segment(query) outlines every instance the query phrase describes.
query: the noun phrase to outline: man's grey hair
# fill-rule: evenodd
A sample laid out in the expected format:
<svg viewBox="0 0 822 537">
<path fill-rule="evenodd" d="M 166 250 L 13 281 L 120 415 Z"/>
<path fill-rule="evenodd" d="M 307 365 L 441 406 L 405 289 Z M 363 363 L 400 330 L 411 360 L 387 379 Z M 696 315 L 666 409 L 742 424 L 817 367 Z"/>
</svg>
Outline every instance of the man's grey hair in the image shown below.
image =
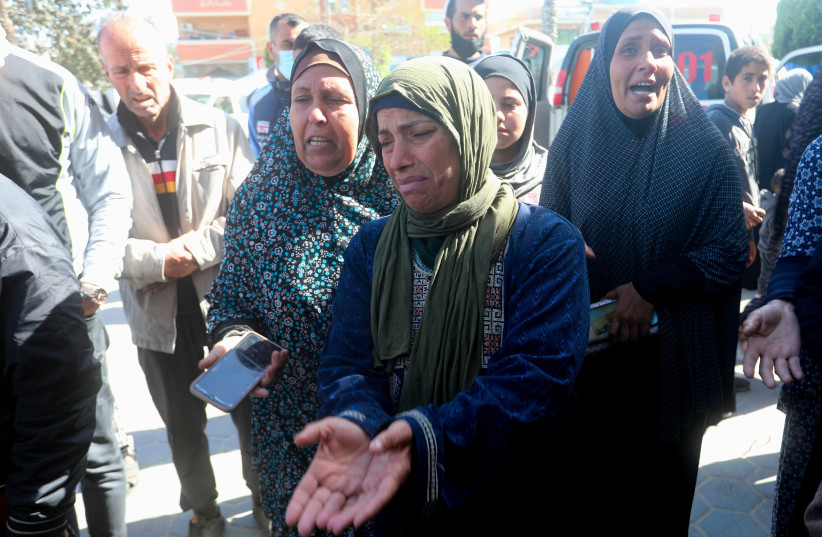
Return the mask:
<svg viewBox="0 0 822 537">
<path fill-rule="evenodd" d="M 118 11 L 110 14 L 103 18 L 100 23 L 97 38 L 98 50 L 100 47 L 100 40 L 104 32 L 114 26 L 124 25 L 134 27 L 142 24 L 146 25 L 155 32 L 160 40 L 164 42 L 161 32 L 154 22 L 148 19 L 134 16 L 128 14 L 124 11 Z"/>
</svg>

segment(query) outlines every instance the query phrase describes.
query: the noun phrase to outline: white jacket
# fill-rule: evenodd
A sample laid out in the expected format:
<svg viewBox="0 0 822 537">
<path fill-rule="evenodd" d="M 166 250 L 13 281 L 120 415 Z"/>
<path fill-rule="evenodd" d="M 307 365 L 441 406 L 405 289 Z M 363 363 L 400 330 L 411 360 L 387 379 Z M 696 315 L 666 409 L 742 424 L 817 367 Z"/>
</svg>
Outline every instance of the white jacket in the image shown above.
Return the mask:
<svg viewBox="0 0 822 537">
<path fill-rule="evenodd" d="M 225 216 L 236 189 L 246 177 L 253 164 L 253 156 L 247 139 L 239 123 L 220 110 L 197 103 L 178 94 L 181 110 L 181 123 L 177 138 L 177 161 L 176 190 L 181 233 L 196 231 L 186 246 L 201 268 L 191 275 L 205 317 L 208 305 L 204 297 L 218 273 L 222 252 Z M 133 342 L 136 346 L 170 354 L 174 352 L 176 340 L 177 287 L 175 282 L 159 292 L 145 293 L 140 290 L 149 284 L 164 281 L 164 260 L 171 238 L 165 225 L 148 167 L 128 134 L 122 128 L 115 113 L 108 119 L 114 140 L 121 148 L 131 181 L 133 194 L 132 226 L 126 247 L 120 288 L 125 312 L 131 328 Z"/>
</svg>

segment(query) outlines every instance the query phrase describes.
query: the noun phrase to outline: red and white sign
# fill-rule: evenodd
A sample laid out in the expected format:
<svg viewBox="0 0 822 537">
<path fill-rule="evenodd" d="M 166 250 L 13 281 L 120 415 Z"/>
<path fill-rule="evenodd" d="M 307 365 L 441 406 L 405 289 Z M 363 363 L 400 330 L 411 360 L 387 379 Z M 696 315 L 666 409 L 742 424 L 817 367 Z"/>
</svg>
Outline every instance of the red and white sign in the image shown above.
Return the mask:
<svg viewBox="0 0 822 537">
<path fill-rule="evenodd" d="M 175 14 L 184 13 L 231 13 L 250 12 L 249 0 L 171 0 L 172 10 Z"/>
<path fill-rule="evenodd" d="M 220 43 L 210 42 L 206 43 L 188 42 L 179 41 L 176 49 L 178 58 L 181 62 L 206 60 L 217 61 L 229 61 L 244 60 L 253 56 L 251 44 L 242 42 Z"/>
</svg>

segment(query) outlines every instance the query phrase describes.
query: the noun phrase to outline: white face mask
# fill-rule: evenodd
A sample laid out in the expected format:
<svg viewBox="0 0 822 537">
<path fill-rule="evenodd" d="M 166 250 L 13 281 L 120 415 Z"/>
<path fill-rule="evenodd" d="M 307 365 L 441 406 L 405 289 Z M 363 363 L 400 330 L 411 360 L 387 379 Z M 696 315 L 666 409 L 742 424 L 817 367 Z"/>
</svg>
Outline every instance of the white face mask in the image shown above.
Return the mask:
<svg viewBox="0 0 822 537">
<path fill-rule="evenodd" d="M 293 50 L 286 50 L 284 51 L 279 51 L 278 68 L 279 72 L 285 79 L 290 80 L 294 63 L 294 57 Z"/>
</svg>

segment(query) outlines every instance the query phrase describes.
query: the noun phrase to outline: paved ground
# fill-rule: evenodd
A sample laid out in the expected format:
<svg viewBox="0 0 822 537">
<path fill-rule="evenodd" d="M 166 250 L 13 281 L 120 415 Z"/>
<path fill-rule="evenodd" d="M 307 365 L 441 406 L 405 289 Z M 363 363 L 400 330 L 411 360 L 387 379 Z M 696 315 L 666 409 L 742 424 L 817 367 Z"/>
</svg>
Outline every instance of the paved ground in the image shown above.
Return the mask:
<svg viewBox="0 0 822 537">
<path fill-rule="evenodd" d="M 756 537 L 769 535 L 773 491 L 784 416 L 774 408 L 778 391 L 767 390 L 759 381 L 754 381 L 750 391 L 738 394 L 738 412 L 707 431 L 704 441 L 698 482 L 692 514 L 690 537 Z M 112 342 L 108 355 L 111 383 L 115 392 L 124 425 L 135 437 L 138 459 L 141 467 L 140 484 L 128 495 L 127 506 L 128 529 L 131 537 L 186 537 L 190 513 L 179 512 L 179 484 L 171 461 L 164 428 L 149 396 L 117 293 L 113 293 L 103 312 Z M 251 515 L 250 497 L 242 479 L 236 432 L 228 415 L 210 407 L 208 432 L 218 487 L 221 510 L 228 520 L 227 537 L 262 537 Z M 78 512 L 81 528 L 85 528 L 82 501 L 78 499 Z"/>
<path fill-rule="evenodd" d="M 690 537 L 764 537 L 769 535 L 775 480 L 784 416 L 775 406 L 778 391 L 768 389 L 758 380 L 754 380 L 750 391 L 737 394 L 737 412 L 731 417 L 708 429 L 704 438 L 698 479 L 691 519 Z M 736 370 L 741 373 L 741 365 Z"/>
</svg>

